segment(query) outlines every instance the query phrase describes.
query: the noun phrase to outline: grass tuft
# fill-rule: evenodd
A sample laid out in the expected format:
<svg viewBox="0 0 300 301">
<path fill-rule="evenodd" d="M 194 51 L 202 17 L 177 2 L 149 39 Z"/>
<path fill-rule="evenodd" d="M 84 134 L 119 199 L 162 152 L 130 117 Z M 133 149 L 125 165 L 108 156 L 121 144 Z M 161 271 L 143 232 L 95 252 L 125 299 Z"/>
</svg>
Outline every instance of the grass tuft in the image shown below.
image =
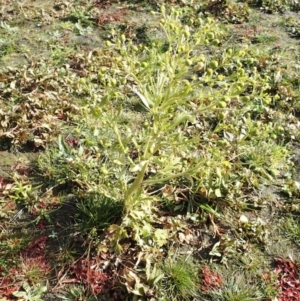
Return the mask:
<svg viewBox="0 0 300 301">
<path fill-rule="evenodd" d="M 91 193 L 82 200 L 77 205 L 78 212 L 76 214 L 75 219 L 77 224 L 83 233 L 88 234 L 95 236 L 102 232 L 109 226 L 116 223 L 120 222 L 122 216 L 123 210 L 123 204 L 114 200 L 108 198 L 104 196 L 97 193 Z"/>
<path fill-rule="evenodd" d="M 162 280 L 160 290 L 162 291 L 161 294 L 165 300 L 189 300 L 192 298 L 196 298 L 199 294 L 200 285 L 199 284 L 199 268 L 195 263 L 190 256 L 186 257 L 181 255 L 174 255 L 168 257 L 165 261 L 162 266 L 162 270 L 165 276 Z"/>
</svg>

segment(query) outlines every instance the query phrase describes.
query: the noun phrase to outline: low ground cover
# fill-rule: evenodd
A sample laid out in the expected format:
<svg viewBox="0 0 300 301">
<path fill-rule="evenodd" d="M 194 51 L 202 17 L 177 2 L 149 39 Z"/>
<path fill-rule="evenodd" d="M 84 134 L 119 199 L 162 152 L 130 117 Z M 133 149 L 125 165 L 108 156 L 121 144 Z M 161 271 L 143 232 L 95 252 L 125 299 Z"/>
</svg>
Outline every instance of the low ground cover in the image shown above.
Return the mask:
<svg viewBox="0 0 300 301">
<path fill-rule="evenodd" d="M 179 1 L 175 3 L 148 3 L 92 1 L 48 2 L 2 2 L 0 30 L 0 57 L 2 65 L 0 76 L 0 146 L 3 159 L 0 168 L 1 225 L 0 246 L 1 300 L 154 300 L 277 300 L 297 300 L 299 285 L 297 247 L 299 243 L 299 125 L 299 47 L 297 31 L 299 6 L 296 1 L 236 1 Z"/>
</svg>

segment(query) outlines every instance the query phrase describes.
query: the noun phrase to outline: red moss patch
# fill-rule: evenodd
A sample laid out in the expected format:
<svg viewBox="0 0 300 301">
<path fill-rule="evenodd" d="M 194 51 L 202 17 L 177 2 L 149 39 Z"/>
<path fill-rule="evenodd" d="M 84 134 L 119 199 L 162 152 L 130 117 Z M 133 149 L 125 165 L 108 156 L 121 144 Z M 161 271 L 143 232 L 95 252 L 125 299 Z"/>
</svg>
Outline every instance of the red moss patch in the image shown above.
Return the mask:
<svg viewBox="0 0 300 301">
<path fill-rule="evenodd" d="M 124 20 L 126 13 L 124 9 L 121 9 L 117 11 L 112 13 L 102 13 L 98 16 L 96 21 L 98 25 L 103 26 L 101 25 L 112 23 L 119 22 L 123 20 Z"/>
<path fill-rule="evenodd" d="M 18 291 L 22 285 L 22 282 L 25 281 L 31 282 L 31 279 L 27 279 L 26 276 L 30 277 L 30 271 L 38 268 L 39 274 L 44 276 L 48 275 L 50 271 L 50 267 L 47 260 L 46 255 L 46 246 L 47 236 L 41 236 L 31 242 L 18 254 L 21 259 L 20 265 L 10 268 L 8 272 L 0 269 L 0 296 L 6 297 L 9 300 L 16 300 L 13 297 L 13 293 Z"/>
<path fill-rule="evenodd" d="M 279 277 L 279 282 L 278 286 L 281 290 L 280 296 L 276 298 L 279 301 L 300 301 L 300 279 L 299 270 L 295 263 L 290 260 L 285 260 L 281 258 L 275 258 L 276 267 L 274 271 Z"/>
<path fill-rule="evenodd" d="M 204 291 L 208 291 L 213 289 L 217 289 L 221 288 L 222 284 L 222 280 L 221 275 L 212 271 L 209 267 L 206 266 L 202 268 L 202 290 Z"/>
</svg>

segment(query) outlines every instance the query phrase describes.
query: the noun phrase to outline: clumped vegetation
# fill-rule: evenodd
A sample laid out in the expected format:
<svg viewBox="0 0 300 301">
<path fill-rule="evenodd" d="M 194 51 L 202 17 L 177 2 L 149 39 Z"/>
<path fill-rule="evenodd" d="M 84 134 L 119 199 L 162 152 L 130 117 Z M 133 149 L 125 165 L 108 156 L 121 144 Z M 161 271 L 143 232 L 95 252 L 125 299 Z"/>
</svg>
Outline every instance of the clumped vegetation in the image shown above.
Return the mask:
<svg viewBox="0 0 300 301">
<path fill-rule="evenodd" d="M 165 4 L 124 2 L 116 4 L 108 1 L 72 1 L 66 5 L 54 3 L 45 7 L 39 1 L 31 5 L 20 2 L 6 3 L 0 15 L 3 19 L 0 24 L 0 59 L 3 64 L 0 74 L 0 148 L 6 163 L 0 166 L 1 229 L 0 234 L 0 290 L 4 300 L 50 300 L 53 296 L 62 300 L 270 300 L 274 298 L 286 299 L 288 295 L 296 296 L 298 259 L 284 258 L 286 244 L 277 242 L 287 240 L 293 247 L 299 244 L 299 224 L 296 216 L 299 212 L 299 189 L 296 148 L 299 140 L 299 56 L 295 48 L 277 46 L 278 36 L 267 35 L 250 25 L 264 13 L 300 10 L 297 1 L 217 1 L 179 1 Z M 282 17 L 279 28 L 287 39 L 297 38 L 295 19 Z M 29 32 L 33 22 L 38 30 L 52 29 L 34 41 L 21 36 L 22 25 Z M 138 11 L 148 21 L 138 25 L 131 19 Z M 288 280 L 281 277 L 282 271 L 287 272 L 296 289 L 286 288 Z M 42 45 L 40 58 L 30 54 L 36 45 Z M 234 277 L 230 278 L 223 267 L 227 268 Z M 277 268 L 271 266 L 273 257 Z"/>
<path fill-rule="evenodd" d="M 264 12 L 269 13 L 279 12 L 282 13 L 288 10 L 294 11 L 298 12 L 300 9 L 300 4 L 298 0 L 273 0 L 275 1 L 267 0 L 249 0 L 247 1 L 243 1 L 252 5 L 260 7 Z"/>
</svg>

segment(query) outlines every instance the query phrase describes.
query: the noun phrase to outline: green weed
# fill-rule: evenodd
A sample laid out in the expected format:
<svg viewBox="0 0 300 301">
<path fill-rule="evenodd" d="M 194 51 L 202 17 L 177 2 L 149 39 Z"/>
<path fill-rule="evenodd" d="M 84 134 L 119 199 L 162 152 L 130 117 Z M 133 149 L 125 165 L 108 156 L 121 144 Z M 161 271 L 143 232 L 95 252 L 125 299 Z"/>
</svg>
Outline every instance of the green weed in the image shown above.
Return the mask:
<svg viewBox="0 0 300 301">
<path fill-rule="evenodd" d="M 276 42 L 278 38 L 277 37 L 273 35 L 265 34 L 261 33 L 263 34 L 259 34 L 255 36 L 252 40 L 253 43 L 267 43 Z"/>
<path fill-rule="evenodd" d="M 300 226 L 299 222 L 297 218 L 290 218 L 286 220 L 283 225 L 284 230 L 287 236 L 288 237 L 299 245 L 300 243 Z"/>
<path fill-rule="evenodd" d="M 5 151 L 38 152 L 39 158 L 33 174 L 24 168 L 8 181 L 0 176 L 0 196 L 4 203 L 12 199 L 34 215 L 37 230 L 56 243 L 55 256 L 60 281 L 81 281 L 82 286 L 71 286 L 61 295 L 64 300 L 94 300 L 89 291 L 106 296 L 107 279 L 117 279 L 108 293 L 116 294 L 116 287 L 132 299 L 187 300 L 200 298 L 201 290 L 197 260 L 193 258 L 194 253 L 203 252 L 213 263 L 234 264 L 243 257 L 245 266 L 253 245 L 271 241 L 269 220 L 259 217 L 260 209 L 273 205 L 275 201 L 257 197 L 262 187 L 276 186 L 291 198 L 297 198 L 299 194 L 298 182 L 290 179 L 292 146 L 299 137 L 297 65 L 291 66 L 288 52 L 277 48 L 270 51 L 258 44 L 274 42 L 275 36 L 254 33 L 254 39 L 242 39 L 241 44 L 235 44 L 224 22 L 240 23 L 252 18 L 254 26 L 257 20 L 248 5 L 259 5 L 269 12 L 295 9 L 290 1 L 244 1 L 240 3 L 223 1 L 177 1 L 185 6 L 179 8 L 174 3 L 152 12 L 153 24 L 141 25 L 135 30 L 130 21 L 119 28 L 110 22 L 123 20 L 123 10 L 103 16 L 104 3 L 81 2 L 55 5 L 49 18 L 55 27 L 46 42 L 47 58 L 26 57 L 27 65 L 0 71 L 0 100 L 4 105 L 0 110 L 0 140 L 5 142 Z M 207 293 L 212 300 L 256 300 L 275 297 L 274 283 L 262 285 L 254 281 L 252 285 L 235 278 Z M 22 238 L 3 232 L 0 243 L 2 269 L 8 272 L 11 259 L 26 244 Z M 101 48 L 88 45 L 67 46 L 69 36 L 94 34 L 101 31 L 106 40 Z M 17 279 L 37 284 L 43 276 L 43 270 L 24 256 L 19 258 L 25 274 Z M 21 22 L 34 18 L 40 22 L 47 14 L 15 2 L 14 12 Z M 59 214 L 65 210 L 58 200 L 70 193 L 78 200 L 68 214 L 67 229 Z M 20 29 L 7 20 L 0 24 L 0 32 L 13 37 Z M 297 224 L 289 219 L 285 226 L 286 234 L 297 242 Z M 182 249 L 183 244 L 190 250 L 190 256 L 171 255 L 171 247 Z M 26 301 L 34 288 L 26 286 L 19 296 Z M 76 253 L 78 243 L 88 247 L 84 254 Z M 124 7 L 137 9 L 136 3 L 120 3 Z M 47 249 L 45 239 L 33 247 Z M 2 54 L 9 57 L 16 49 L 5 49 Z M 4 216 L 18 222 L 13 216 L 16 212 L 9 212 Z M 257 258 L 256 266 L 268 264 Z M 255 208 L 249 215 L 244 211 Z"/>
<path fill-rule="evenodd" d="M 248 4 L 259 6 L 264 12 L 268 13 L 279 12 L 283 13 L 284 11 L 289 10 L 299 11 L 300 7 L 298 1 L 292 0 L 246 0 L 245 2 L 250 3 Z"/>
</svg>

